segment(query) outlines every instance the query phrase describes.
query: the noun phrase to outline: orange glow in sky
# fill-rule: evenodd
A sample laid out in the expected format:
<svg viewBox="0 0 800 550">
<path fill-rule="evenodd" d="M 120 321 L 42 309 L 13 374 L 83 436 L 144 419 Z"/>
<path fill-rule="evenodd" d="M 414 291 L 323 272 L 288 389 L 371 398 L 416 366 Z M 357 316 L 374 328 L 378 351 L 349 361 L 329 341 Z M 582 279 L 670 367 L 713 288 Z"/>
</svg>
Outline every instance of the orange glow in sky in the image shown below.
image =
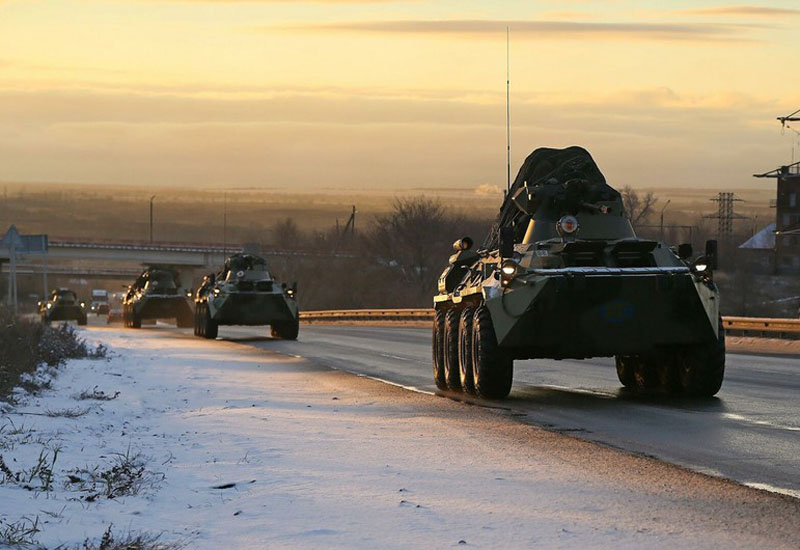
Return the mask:
<svg viewBox="0 0 800 550">
<path fill-rule="evenodd" d="M 503 186 L 505 181 L 505 28 L 511 32 L 512 173 L 535 146 L 587 146 L 614 186 L 756 187 L 750 175 L 791 161 L 793 132 L 782 130 L 775 118 L 800 108 L 800 8 L 794 0 L 744 5 L 710 1 L 461 1 L 101 0 L 0 0 L 0 180 L 8 182 L 48 181 L 148 185 L 255 186 L 288 189 L 351 189 Z"/>
</svg>

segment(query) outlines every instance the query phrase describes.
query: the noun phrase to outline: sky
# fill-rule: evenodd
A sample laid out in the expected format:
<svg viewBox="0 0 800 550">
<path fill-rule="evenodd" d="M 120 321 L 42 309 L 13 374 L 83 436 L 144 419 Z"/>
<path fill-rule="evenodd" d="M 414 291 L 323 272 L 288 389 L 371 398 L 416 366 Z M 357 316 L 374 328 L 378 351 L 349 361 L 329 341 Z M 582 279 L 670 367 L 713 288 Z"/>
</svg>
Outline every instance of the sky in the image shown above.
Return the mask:
<svg viewBox="0 0 800 550">
<path fill-rule="evenodd" d="M 308 0 L 0 0 L 0 181 L 85 183 L 147 186 L 260 187 L 287 190 L 346 190 L 460 188 L 483 192 L 504 187 L 506 175 L 506 27 L 510 35 L 512 177 L 527 154 L 538 147 L 586 146 L 613 186 L 740 188 L 767 184 L 750 176 L 792 161 L 800 159 L 798 135 L 775 120 L 800 108 L 800 5 L 794 0 L 776 0 L 738 4 L 721 1 L 581 0 Z"/>
</svg>

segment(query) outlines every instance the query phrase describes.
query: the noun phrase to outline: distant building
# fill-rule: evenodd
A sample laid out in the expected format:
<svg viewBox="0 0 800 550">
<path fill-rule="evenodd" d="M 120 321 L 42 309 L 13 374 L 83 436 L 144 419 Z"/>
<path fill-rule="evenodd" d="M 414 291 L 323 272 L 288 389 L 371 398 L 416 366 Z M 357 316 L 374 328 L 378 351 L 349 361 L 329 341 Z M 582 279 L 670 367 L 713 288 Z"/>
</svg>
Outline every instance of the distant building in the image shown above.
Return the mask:
<svg viewBox="0 0 800 550">
<path fill-rule="evenodd" d="M 747 252 L 746 258 L 750 268 L 755 272 L 766 273 L 775 273 L 775 260 L 776 238 L 775 232 L 776 224 L 770 223 L 738 247 L 741 250 Z"/>
<path fill-rule="evenodd" d="M 776 209 L 776 221 L 774 225 L 774 261 L 773 272 L 780 274 L 791 274 L 800 273 L 800 161 L 762 174 L 756 174 L 755 177 L 777 179 L 777 189 L 775 205 Z M 748 241 L 752 241 L 761 232 Z"/>
</svg>

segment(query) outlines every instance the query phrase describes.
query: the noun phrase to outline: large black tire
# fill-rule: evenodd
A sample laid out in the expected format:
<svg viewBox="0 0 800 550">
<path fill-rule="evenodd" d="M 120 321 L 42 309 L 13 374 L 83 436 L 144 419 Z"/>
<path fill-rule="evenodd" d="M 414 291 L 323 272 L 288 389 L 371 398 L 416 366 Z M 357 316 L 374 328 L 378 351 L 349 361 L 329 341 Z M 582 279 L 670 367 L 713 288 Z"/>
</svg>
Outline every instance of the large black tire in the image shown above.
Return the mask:
<svg viewBox="0 0 800 550">
<path fill-rule="evenodd" d="M 692 396 L 705 397 L 714 396 L 720 389 L 724 378 L 725 362 L 725 334 L 721 318 L 718 322 L 718 337 L 716 341 L 689 349 L 684 357 L 679 371 L 681 386 L 685 393 Z"/>
<path fill-rule="evenodd" d="M 273 323 L 271 326 L 271 335 L 274 337 L 286 340 L 296 340 L 299 333 L 299 318 L 297 318 L 292 320 Z"/>
<path fill-rule="evenodd" d="M 634 373 L 635 385 L 636 390 L 642 392 L 649 392 L 655 390 L 659 387 L 659 379 L 657 365 L 653 357 L 648 355 L 643 356 L 638 356 L 635 361 Z"/>
<path fill-rule="evenodd" d="M 444 369 L 447 386 L 450 390 L 457 391 L 461 391 L 461 386 L 458 349 L 459 347 L 459 320 L 461 311 L 457 309 L 449 309 L 445 317 L 444 340 Z"/>
<path fill-rule="evenodd" d="M 202 309 L 202 304 L 196 302 L 194 310 L 193 319 L 194 330 L 193 332 L 195 336 L 202 336 L 202 319 L 201 315 Z"/>
<path fill-rule="evenodd" d="M 88 324 L 88 320 L 87 315 L 84 314 L 84 315 L 77 320 L 77 324 L 81 326 L 84 326 Z"/>
<path fill-rule="evenodd" d="M 216 339 L 218 335 L 218 330 L 219 326 L 218 322 L 211 318 L 210 310 L 207 304 L 204 304 L 203 311 L 203 337 L 207 339 Z"/>
<path fill-rule="evenodd" d="M 473 376 L 476 393 L 483 397 L 493 399 L 501 399 L 506 397 L 510 392 L 513 380 L 513 358 L 505 351 L 501 349 L 498 345 L 490 313 L 486 305 L 481 305 L 475 311 L 473 318 L 472 336 Z"/>
<path fill-rule="evenodd" d="M 635 389 L 636 385 L 635 372 L 635 368 L 636 358 L 632 356 L 615 356 L 617 376 L 620 382 L 624 387 L 631 389 Z"/>
<path fill-rule="evenodd" d="M 177 328 L 188 328 L 193 326 L 193 316 L 191 310 L 187 308 L 182 310 L 178 312 L 176 319 L 176 324 Z"/>
<path fill-rule="evenodd" d="M 472 357 L 472 334 L 473 318 L 475 309 L 470 306 L 466 306 L 463 310 L 459 318 L 458 337 L 459 344 L 458 349 L 458 358 L 461 388 L 468 393 L 475 394 L 475 389 L 473 376 Z"/>
<path fill-rule="evenodd" d="M 140 314 L 138 314 L 133 306 L 131 306 L 130 311 L 130 327 L 136 329 L 140 329 L 142 325 L 142 319 Z"/>
<path fill-rule="evenodd" d="M 656 359 L 656 369 L 660 388 L 668 394 L 681 394 L 682 388 L 680 378 L 680 369 L 682 354 L 678 351 L 674 350 L 672 351 L 663 351 L 657 354 Z"/>
<path fill-rule="evenodd" d="M 432 353 L 433 375 L 435 384 L 438 389 L 443 390 L 447 389 L 447 384 L 445 376 L 444 361 L 444 338 L 445 330 L 444 330 L 446 311 L 442 310 L 436 310 L 434 315 L 432 335 Z"/>
</svg>

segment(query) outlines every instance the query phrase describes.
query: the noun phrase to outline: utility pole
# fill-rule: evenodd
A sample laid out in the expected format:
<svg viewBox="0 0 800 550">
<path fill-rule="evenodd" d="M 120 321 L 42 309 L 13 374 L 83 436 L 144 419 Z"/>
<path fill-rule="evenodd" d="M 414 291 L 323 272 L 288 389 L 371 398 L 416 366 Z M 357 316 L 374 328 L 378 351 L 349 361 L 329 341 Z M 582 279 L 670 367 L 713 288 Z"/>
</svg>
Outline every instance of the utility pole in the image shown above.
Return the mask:
<svg viewBox="0 0 800 550">
<path fill-rule="evenodd" d="M 154 243 L 153 236 L 153 202 L 157 195 L 150 196 L 149 207 L 149 216 L 150 238 L 150 243 Z"/>
<path fill-rule="evenodd" d="M 670 203 L 672 199 L 668 199 L 665 203 L 660 212 L 660 239 L 663 243 L 664 239 L 664 212 L 667 207 Z"/>
</svg>

